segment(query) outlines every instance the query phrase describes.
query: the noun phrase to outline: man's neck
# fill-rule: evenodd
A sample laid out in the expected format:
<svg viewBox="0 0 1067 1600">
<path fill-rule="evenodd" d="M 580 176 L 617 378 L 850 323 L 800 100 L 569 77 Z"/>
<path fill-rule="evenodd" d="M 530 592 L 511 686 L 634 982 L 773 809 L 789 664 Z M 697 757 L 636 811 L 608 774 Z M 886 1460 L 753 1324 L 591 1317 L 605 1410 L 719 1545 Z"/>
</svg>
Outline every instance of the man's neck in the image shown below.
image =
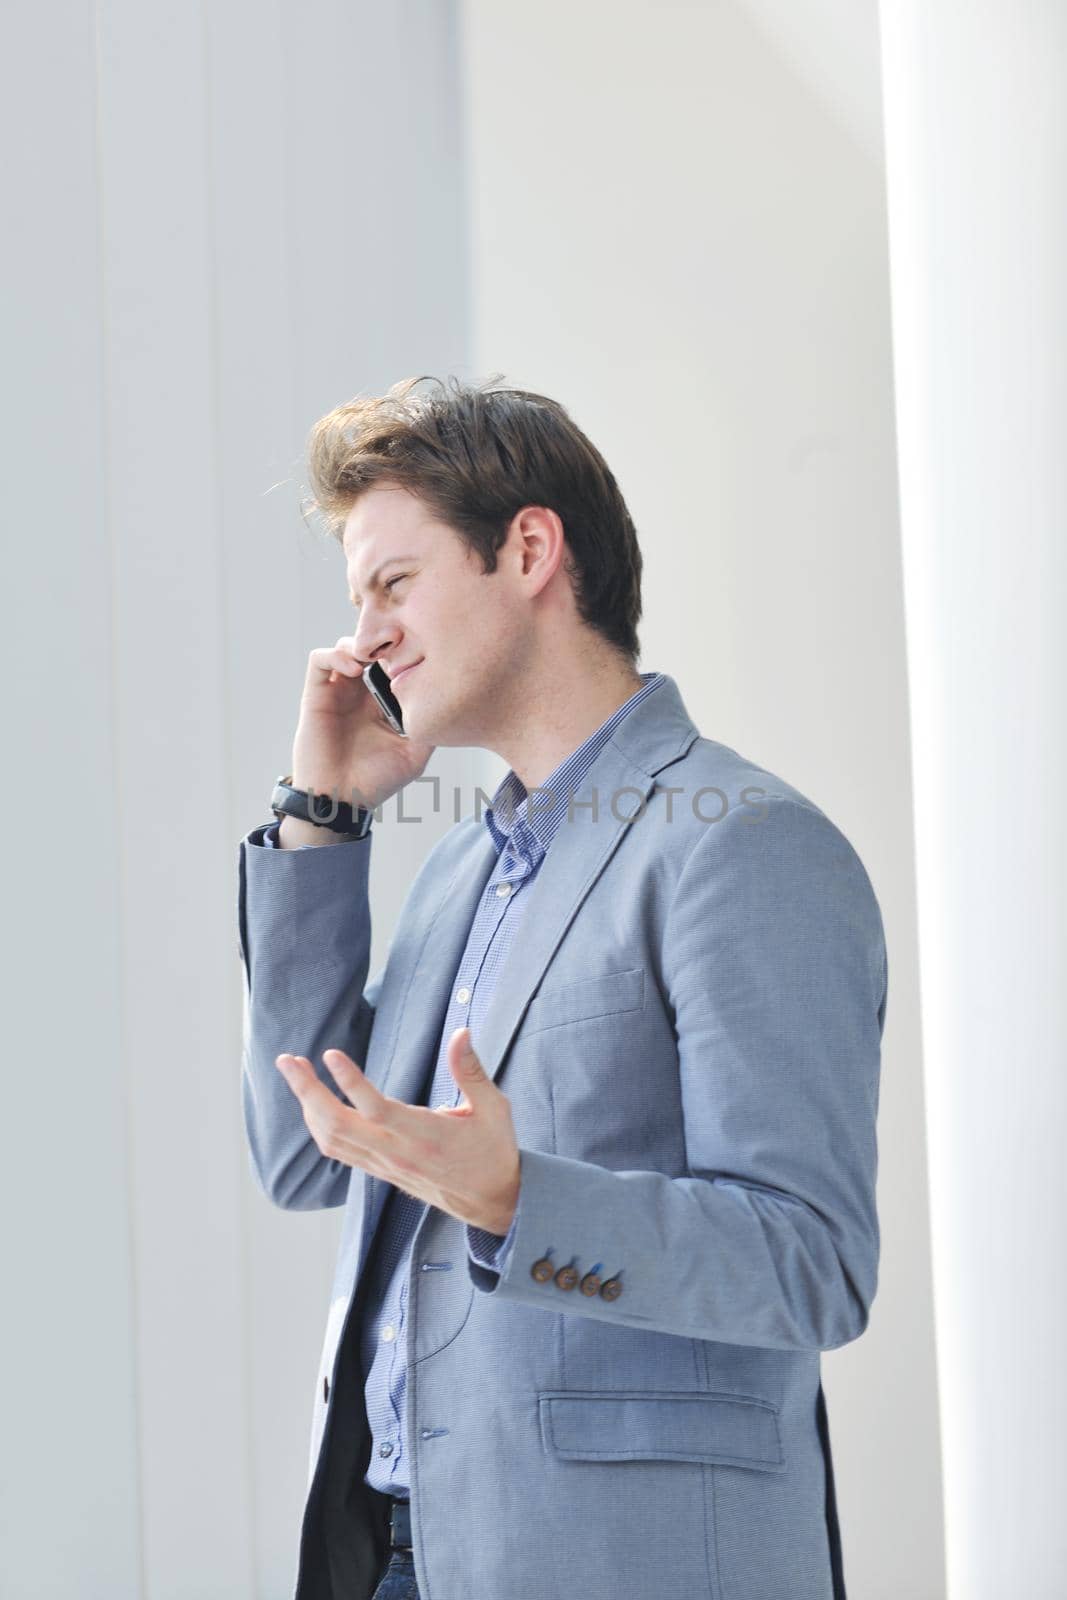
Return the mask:
<svg viewBox="0 0 1067 1600">
<path fill-rule="evenodd" d="M 566 674 L 557 675 L 540 695 L 532 687 L 518 726 L 494 742 L 495 752 L 508 762 L 528 791 L 544 784 L 549 776 L 643 685 L 637 669 L 619 669 L 580 683 L 580 674 L 568 680 Z"/>
</svg>

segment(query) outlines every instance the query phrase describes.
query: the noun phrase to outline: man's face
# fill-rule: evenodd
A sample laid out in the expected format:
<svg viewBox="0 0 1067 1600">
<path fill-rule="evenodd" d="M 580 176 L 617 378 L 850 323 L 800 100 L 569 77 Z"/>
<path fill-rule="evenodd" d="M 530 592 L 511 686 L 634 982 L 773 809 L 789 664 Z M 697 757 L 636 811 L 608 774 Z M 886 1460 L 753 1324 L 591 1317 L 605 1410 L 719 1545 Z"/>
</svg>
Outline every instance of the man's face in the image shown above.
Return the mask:
<svg viewBox="0 0 1067 1600">
<path fill-rule="evenodd" d="M 362 493 L 346 518 L 343 539 L 350 596 L 358 605 L 353 648 L 359 661 L 380 663 L 391 678 L 416 662 L 393 686 L 408 734 L 431 743 L 450 746 L 481 745 L 492 730 L 494 699 L 517 668 L 524 620 L 520 608 L 508 603 L 508 586 L 501 572 L 483 574 L 480 558 L 416 496 L 404 489 L 383 485 Z"/>
</svg>

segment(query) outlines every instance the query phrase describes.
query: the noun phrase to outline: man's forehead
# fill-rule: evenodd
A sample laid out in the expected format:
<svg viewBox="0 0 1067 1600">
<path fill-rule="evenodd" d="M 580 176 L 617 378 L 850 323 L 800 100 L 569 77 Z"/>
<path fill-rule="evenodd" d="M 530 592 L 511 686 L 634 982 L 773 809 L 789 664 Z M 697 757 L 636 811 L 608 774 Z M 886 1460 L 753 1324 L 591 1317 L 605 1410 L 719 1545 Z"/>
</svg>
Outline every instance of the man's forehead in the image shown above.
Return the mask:
<svg viewBox="0 0 1067 1600">
<path fill-rule="evenodd" d="M 378 485 L 362 493 L 353 503 L 346 516 L 341 542 L 349 554 L 368 537 L 387 533 L 391 530 L 412 528 L 425 520 L 428 514 L 426 507 L 408 491 L 394 485 Z"/>
<path fill-rule="evenodd" d="M 409 495 L 402 492 L 376 489 L 360 497 L 353 505 L 346 516 L 341 535 L 341 543 L 350 567 L 362 560 L 372 560 L 384 555 L 396 540 L 417 536 L 422 526 L 430 518 L 427 509 Z"/>
</svg>

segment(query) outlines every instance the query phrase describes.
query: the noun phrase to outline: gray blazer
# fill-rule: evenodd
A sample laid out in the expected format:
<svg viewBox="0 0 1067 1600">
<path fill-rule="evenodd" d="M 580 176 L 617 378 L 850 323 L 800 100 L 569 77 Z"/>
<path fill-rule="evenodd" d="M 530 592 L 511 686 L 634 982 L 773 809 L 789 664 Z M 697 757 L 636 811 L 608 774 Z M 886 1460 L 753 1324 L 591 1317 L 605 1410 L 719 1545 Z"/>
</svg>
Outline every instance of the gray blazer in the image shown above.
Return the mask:
<svg viewBox="0 0 1067 1600">
<path fill-rule="evenodd" d="M 671 678 L 624 720 L 594 763 L 572 817 L 564 821 L 533 885 L 522 938 L 510 953 L 474 1048 L 510 1100 L 521 1154 L 521 1195 L 514 1249 L 501 1276 L 469 1260 L 463 1223 L 426 1206 L 414 1241 L 408 1287 L 408 1438 L 415 1565 L 422 1600 L 659 1600 L 829 1600 L 844 1594 L 819 1355 L 862 1334 L 877 1284 L 876 1122 L 888 965 L 879 904 L 856 850 L 822 811 L 785 781 L 697 731 Z M 369 983 L 368 842 L 284 853 L 240 843 L 238 924 L 246 976 L 242 1096 L 253 1170 L 266 1196 L 284 1209 L 346 1208 L 314 1403 L 297 1600 L 365 1600 L 385 1550 L 377 1502 L 362 1482 L 370 1454 L 356 1336 L 362 1289 L 387 1186 L 320 1153 L 274 1060 L 282 1050 L 305 1055 L 337 1093 L 320 1053 L 343 1048 L 390 1097 L 419 1101 L 476 904 L 496 859 L 483 819 L 467 817 L 440 841 L 415 877 L 383 970 Z M 567 1285 L 597 1265 L 617 1283 L 609 1296 Z"/>
</svg>

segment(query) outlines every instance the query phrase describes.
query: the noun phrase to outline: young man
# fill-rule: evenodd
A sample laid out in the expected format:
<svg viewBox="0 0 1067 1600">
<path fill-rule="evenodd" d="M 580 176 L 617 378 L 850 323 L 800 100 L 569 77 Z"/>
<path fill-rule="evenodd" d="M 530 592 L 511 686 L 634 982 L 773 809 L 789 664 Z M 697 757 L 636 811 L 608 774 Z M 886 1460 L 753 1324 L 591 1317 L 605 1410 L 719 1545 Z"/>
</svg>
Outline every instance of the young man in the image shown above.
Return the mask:
<svg viewBox="0 0 1067 1600">
<path fill-rule="evenodd" d="M 876 1118 L 888 967 L 879 905 L 858 856 L 832 821 L 788 783 L 697 731 L 670 676 L 636 670 L 641 561 L 632 521 L 605 461 L 558 404 L 537 394 L 453 382 L 419 394 L 416 380 L 329 413 L 311 435 L 314 498 L 341 538 L 356 617 L 354 633 L 310 654 L 290 771 L 271 799 L 279 818 L 241 841 L 239 919 L 246 983 L 243 1103 L 254 1171 L 268 1197 L 286 1209 L 346 1208 L 316 1397 L 297 1590 L 298 1600 L 563 1600 L 580 1588 L 588 1600 L 829 1600 L 844 1594 L 819 1354 L 863 1333 L 877 1279 Z M 422 773 L 436 745 L 486 747 L 511 765 L 488 810 L 451 828 L 417 873 L 382 972 L 368 984 L 370 813 Z M 391 729 L 361 678 L 375 661 L 391 677 L 405 735 Z"/>
</svg>

